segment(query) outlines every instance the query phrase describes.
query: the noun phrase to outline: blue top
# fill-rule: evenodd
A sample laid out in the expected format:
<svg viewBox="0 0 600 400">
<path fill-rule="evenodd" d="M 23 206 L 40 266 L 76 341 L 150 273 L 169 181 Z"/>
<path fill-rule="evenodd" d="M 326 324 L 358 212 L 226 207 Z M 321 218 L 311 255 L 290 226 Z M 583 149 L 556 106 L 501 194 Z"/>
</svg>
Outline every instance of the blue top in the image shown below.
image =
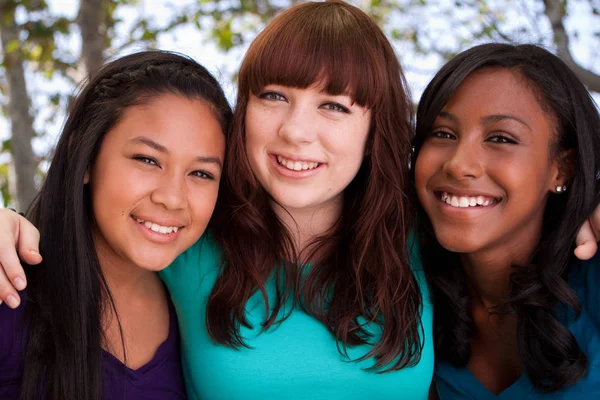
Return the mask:
<svg viewBox="0 0 600 400">
<path fill-rule="evenodd" d="M 264 303 L 259 292 L 251 297 L 246 307 L 248 319 L 253 326 L 252 330 L 241 326 L 241 334 L 250 348 L 235 349 L 215 343 L 209 337 L 205 320 L 207 300 L 219 273 L 221 252 L 209 235 L 206 235 L 160 274 L 168 287 L 177 312 L 181 331 L 184 375 L 189 399 L 348 399 L 426 399 L 433 372 L 432 311 L 427 288 L 416 249 L 412 258 L 414 272 L 420 284 L 424 305 L 422 316 L 424 335 L 424 346 L 420 362 L 416 366 L 398 371 L 377 374 L 364 369 L 374 364 L 372 359 L 359 362 L 351 361 L 340 354 L 333 336 L 323 324 L 296 307 L 285 321 L 263 333 L 259 333 L 264 314 Z M 362 345 L 348 348 L 349 358 L 355 359 L 367 353 L 371 347 Z M 266 285 L 269 296 L 275 294 L 272 280 Z"/>
<path fill-rule="evenodd" d="M 586 376 L 574 385 L 550 394 L 543 394 L 535 390 L 525 373 L 514 383 L 498 395 L 489 392 L 475 377 L 467 368 L 456 369 L 446 362 L 436 362 L 435 373 L 435 379 L 439 395 L 442 400 L 466 399 L 487 400 L 545 399 L 549 400 L 576 399 L 580 400 L 600 398 L 600 254 L 591 260 L 578 262 L 574 265 L 569 273 L 568 281 L 571 287 L 576 291 L 582 306 L 582 312 L 579 318 L 575 320 L 564 318 L 559 318 L 574 336 L 582 350 L 587 356 L 589 364 Z"/>
<path fill-rule="evenodd" d="M 158 348 L 152 360 L 143 366 L 135 370 L 128 368 L 114 356 L 106 351 L 102 351 L 103 365 L 103 376 L 102 399 L 111 400 L 137 399 L 142 400 L 182 400 L 186 398 L 182 374 L 180 358 L 180 345 L 176 317 L 173 307 L 169 304 L 170 325 L 168 337 Z M 0 307 L 0 400 L 16 400 L 20 399 L 21 383 L 23 374 L 26 340 L 26 332 L 24 328 L 24 313 L 26 305 L 26 293 L 22 291 L 21 296 L 22 300 L 21 305 L 15 310 L 8 308 L 4 302 Z"/>
</svg>

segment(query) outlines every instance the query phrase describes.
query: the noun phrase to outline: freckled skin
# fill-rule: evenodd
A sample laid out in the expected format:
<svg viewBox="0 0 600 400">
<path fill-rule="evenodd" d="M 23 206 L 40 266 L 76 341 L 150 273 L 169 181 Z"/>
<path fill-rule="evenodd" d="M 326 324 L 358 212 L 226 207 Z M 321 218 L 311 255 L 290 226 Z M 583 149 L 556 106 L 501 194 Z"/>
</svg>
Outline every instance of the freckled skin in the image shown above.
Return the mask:
<svg viewBox="0 0 600 400">
<path fill-rule="evenodd" d="M 316 87 L 300 89 L 276 85 L 269 85 L 259 94 L 250 96 L 245 119 L 246 133 L 246 149 L 251 167 L 258 180 L 275 201 L 289 210 L 316 210 L 334 203 L 339 204 L 343 191 L 357 174 L 363 159 L 371 120 L 370 111 L 353 103 L 351 98 L 345 95 L 333 96 L 322 92 Z M 283 177 L 274 170 L 269 159 L 269 154 L 278 154 L 285 153 L 320 162 L 325 164 L 319 174 L 303 180 L 293 180 Z M 349 111 L 343 113 L 342 107 Z"/>
</svg>

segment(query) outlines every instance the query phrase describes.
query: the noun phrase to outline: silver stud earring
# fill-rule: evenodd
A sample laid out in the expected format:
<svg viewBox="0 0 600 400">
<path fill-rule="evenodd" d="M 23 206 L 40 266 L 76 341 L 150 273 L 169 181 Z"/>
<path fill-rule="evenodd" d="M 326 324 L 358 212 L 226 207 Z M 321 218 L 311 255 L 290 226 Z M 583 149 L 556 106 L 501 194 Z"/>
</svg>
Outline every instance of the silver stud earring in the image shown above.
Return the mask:
<svg viewBox="0 0 600 400">
<path fill-rule="evenodd" d="M 558 193 L 562 193 L 566 191 L 567 190 L 567 186 L 565 185 L 560 186 L 560 185 L 556 187 L 556 192 Z"/>
</svg>

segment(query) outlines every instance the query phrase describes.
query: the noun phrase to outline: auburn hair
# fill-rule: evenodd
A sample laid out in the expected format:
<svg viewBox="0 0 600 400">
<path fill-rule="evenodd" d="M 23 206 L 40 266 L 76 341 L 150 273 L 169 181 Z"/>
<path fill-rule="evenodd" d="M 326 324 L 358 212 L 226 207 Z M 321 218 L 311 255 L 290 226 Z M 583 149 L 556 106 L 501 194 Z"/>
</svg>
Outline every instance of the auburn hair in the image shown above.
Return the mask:
<svg viewBox="0 0 600 400">
<path fill-rule="evenodd" d="M 369 344 L 372 349 L 360 359 L 375 358 L 374 369 L 388 371 L 416 364 L 420 358 L 422 343 L 421 311 L 422 303 L 419 287 L 410 267 L 407 243 L 414 213 L 407 192 L 410 184 L 408 167 L 412 132 L 412 107 L 401 66 L 388 40 L 370 17 L 356 7 L 337 1 L 297 5 L 280 14 L 258 36 L 249 48 L 239 71 L 239 89 L 228 149 L 226 171 L 212 228 L 214 236 L 223 248 L 223 266 L 207 304 L 207 327 L 212 340 L 235 347 L 245 346 L 239 326 L 251 327 L 244 310 L 250 296 L 260 290 L 267 306 L 263 324 L 265 330 L 284 320 L 292 309 L 282 307 L 288 300 L 322 322 L 336 338 L 340 352 L 346 355 L 347 346 Z M 295 249 L 289 231 L 278 218 L 270 204 L 270 197 L 253 175 L 245 149 L 245 118 L 249 97 L 260 92 L 269 83 L 301 88 L 317 85 L 331 95 L 346 93 L 358 104 L 371 110 L 372 118 L 365 157 L 357 175 L 344 191 L 343 211 L 336 223 L 306 249 Z M 268 279 L 275 279 L 276 295 L 269 298 L 265 289 Z M 382 335 L 372 338 L 364 323 L 377 325 Z"/>
</svg>

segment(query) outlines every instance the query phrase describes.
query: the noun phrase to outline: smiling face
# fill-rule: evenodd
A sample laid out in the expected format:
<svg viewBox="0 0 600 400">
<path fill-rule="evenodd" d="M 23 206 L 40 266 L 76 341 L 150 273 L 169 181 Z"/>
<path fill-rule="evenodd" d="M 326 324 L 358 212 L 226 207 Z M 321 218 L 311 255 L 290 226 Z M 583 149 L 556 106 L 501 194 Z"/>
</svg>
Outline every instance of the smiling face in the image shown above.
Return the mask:
<svg viewBox="0 0 600 400">
<path fill-rule="evenodd" d="M 417 157 L 415 168 L 416 187 L 419 199 L 431 221 L 440 244 L 448 250 L 460 253 L 469 253 L 497 250 L 502 254 L 513 254 L 523 248 L 530 248 L 537 243 L 541 230 L 545 205 L 549 194 L 564 183 L 551 151 L 555 135 L 554 120 L 540 105 L 537 97 L 523 77 L 517 72 L 506 69 L 487 68 L 475 72 L 465 79 L 437 118 Z"/>
<path fill-rule="evenodd" d="M 372 115 L 369 110 L 353 102 L 351 97 L 346 95 L 332 96 L 314 87 L 301 89 L 278 85 L 268 85 L 257 95 L 250 95 L 245 116 L 246 142 L 246 151 L 253 172 L 262 186 L 276 202 L 290 212 L 297 210 L 317 210 L 332 204 L 339 210 L 343 191 L 355 177 L 362 163 Z"/>
<path fill-rule="evenodd" d="M 202 100 L 191 100 L 171 94 L 164 94 L 143 105 L 128 107 L 119 123 L 105 135 L 97 158 L 87 179 L 90 188 L 95 227 L 95 244 L 101 265 L 128 265 L 154 271 L 165 268 L 181 253 L 194 243 L 203 233 L 215 207 L 225 147 L 225 140 L 220 125 L 208 105 Z"/>
</svg>

